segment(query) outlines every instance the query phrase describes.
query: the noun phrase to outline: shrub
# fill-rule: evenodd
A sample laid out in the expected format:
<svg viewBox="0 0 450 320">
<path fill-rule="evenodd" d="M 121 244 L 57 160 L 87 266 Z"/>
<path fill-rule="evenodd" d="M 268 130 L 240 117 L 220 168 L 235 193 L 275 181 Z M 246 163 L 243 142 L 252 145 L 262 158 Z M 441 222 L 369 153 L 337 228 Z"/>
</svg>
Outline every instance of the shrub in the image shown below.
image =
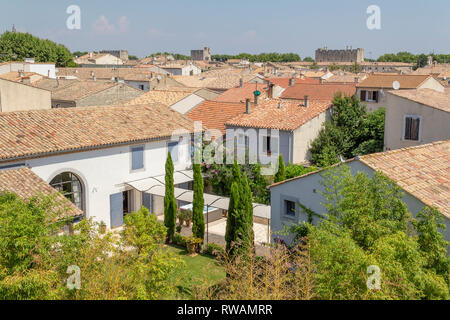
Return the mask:
<svg viewBox="0 0 450 320">
<path fill-rule="evenodd" d="M 204 249 L 204 253 L 210 255 L 215 256 L 219 256 L 223 255 L 224 251 L 223 245 L 222 247 L 221 245 L 214 243 L 208 243 Z"/>
<path fill-rule="evenodd" d="M 184 238 L 180 233 L 176 233 L 174 236 L 174 243 L 179 246 L 185 247 L 186 246 L 186 242 Z"/>
</svg>

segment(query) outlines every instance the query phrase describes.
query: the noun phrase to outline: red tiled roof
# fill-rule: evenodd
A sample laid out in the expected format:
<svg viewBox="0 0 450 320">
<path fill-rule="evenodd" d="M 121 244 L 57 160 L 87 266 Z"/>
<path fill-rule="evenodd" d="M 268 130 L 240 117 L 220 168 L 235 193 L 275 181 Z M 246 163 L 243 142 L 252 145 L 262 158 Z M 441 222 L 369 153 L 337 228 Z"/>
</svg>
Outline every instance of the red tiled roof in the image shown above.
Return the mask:
<svg viewBox="0 0 450 320">
<path fill-rule="evenodd" d="M 226 131 L 225 123 L 230 119 L 240 114 L 242 114 L 246 111 L 246 107 L 244 103 L 235 103 L 212 101 L 204 101 L 189 112 L 186 116 L 190 119 L 194 121 L 202 121 L 202 125 L 209 129 L 217 129 L 221 131 L 224 135 Z"/>
<path fill-rule="evenodd" d="M 297 83 L 292 87 L 288 87 L 283 93 L 281 97 L 283 99 L 292 99 L 303 100 L 305 96 L 309 96 L 309 100 L 315 100 L 332 101 L 334 97 L 337 93 L 343 93 L 344 95 L 353 96 L 356 92 L 356 83 L 350 84 L 337 83 L 309 84 L 301 83 Z"/>
<path fill-rule="evenodd" d="M 288 131 L 294 130 L 324 112 L 333 105 L 329 102 L 310 101 L 308 108 L 296 101 L 284 101 L 277 99 L 266 99 L 256 106 L 252 105 L 252 109 L 250 114 L 242 114 L 226 122 L 226 126 L 246 127 L 257 128 L 276 129 Z M 281 108 L 278 107 L 281 102 Z"/>
<path fill-rule="evenodd" d="M 266 78 L 266 80 L 270 81 L 270 82 L 283 88 L 288 88 L 289 86 L 289 82 L 291 78 L 285 77 L 283 78 Z M 295 78 L 295 83 L 304 83 L 315 84 L 319 84 L 319 80 L 311 78 L 305 78 L 303 79 L 299 78 Z"/>
<path fill-rule="evenodd" d="M 357 88 L 387 88 L 392 89 L 394 81 L 399 81 L 401 89 L 416 89 L 427 80 L 432 77 L 429 75 L 410 75 L 388 74 L 370 74 L 369 77 L 357 84 Z"/>
<path fill-rule="evenodd" d="M 435 206 L 441 213 L 450 218 L 450 140 L 439 142 L 368 155 L 361 157 L 361 161 L 376 171 L 380 171 L 398 184 L 403 189 L 424 203 L 429 206 Z"/>
<path fill-rule="evenodd" d="M 438 142 L 373 154 L 360 157 L 360 161 L 374 170 L 379 171 L 391 179 L 404 190 L 422 202 L 426 205 L 435 207 L 444 215 L 450 219 L 450 140 Z M 322 169 L 301 176 L 292 178 L 278 183 L 273 184 L 268 188 L 271 188 L 292 181 L 300 179 L 321 172 L 327 169 Z M 356 161 L 356 159 L 348 159 L 346 163 Z M 333 166 L 341 165 L 339 163 Z"/>
<path fill-rule="evenodd" d="M 17 169 L 13 169 L 0 171 L 0 193 L 5 192 L 14 193 L 23 199 L 27 199 L 41 195 L 47 196 L 54 195 L 57 202 L 57 209 L 66 209 L 63 213 L 68 216 L 78 216 L 83 215 L 83 212 L 74 205 L 66 198 L 58 192 L 28 168 L 19 168 Z"/>
<path fill-rule="evenodd" d="M 244 83 L 241 89 L 239 86 L 229 89 L 222 94 L 215 98 L 214 101 L 223 102 L 232 102 L 236 103 L 245 102 L 246 99 L 254 99 L 254 90 L 258 90 L 262 93 L 260 98 L 266 97 L 267 86 L 266 84 Z"/>
<path fill-rule="evenodd" d="M 185 129 L 193 133 L 193 122 L 177 112 L 161 104 L 149 104 L 147 105 L 88 107 L 83 107 L 0 113 L 0 160 L 9 160 L 21 157 L 29 157 L 58 152 L 83 151 L 88 148 L 99 148 L 122 144 L 131 144 L 153 139 L 163 139 L 171 136 L 175 129 Z"/>
</svg>

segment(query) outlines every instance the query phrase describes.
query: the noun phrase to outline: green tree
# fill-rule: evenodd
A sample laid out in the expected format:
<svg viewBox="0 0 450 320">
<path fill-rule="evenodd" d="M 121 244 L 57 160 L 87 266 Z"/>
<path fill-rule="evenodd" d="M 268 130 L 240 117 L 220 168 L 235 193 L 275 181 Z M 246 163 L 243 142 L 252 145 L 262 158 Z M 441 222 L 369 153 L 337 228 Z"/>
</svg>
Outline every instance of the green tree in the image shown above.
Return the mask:
<svg viewBox="0 0 450 320">
<path fill-rule="evenodd" d="M 0 196 L 0 300 L 57 299 L 61 300 L 96 299 L 132 299 L 161 299 L 174 294 L 176 288 L 173 278 L 175 268 L 182 262 L 168 253 L 163 247 L 167 229 L 144 207 L 138 212 L 127 215 L 121 238 L 114 233 L 98 234 L 98 226 L 89 219 L 82 220 L 74 226 L 75 231 L 73 235 L 62 234 L 61 229 L 69 220 L 60 218 L 68 215 L 70 208 L 66 207 L 54 196 L 39 196 L 29 199 L 21 199 L 16 195 L 3 192 Z M 81 288 L 73 291 L 66 286 L 68 266 L 79 266 L 81 274 Z"/>
<path fill-rule="evenodd" d="M 240 219 L 241 212 L 239 210 L 241 206 L 240 203 L 240 191 L 239 182 L 233 182 L 231 188 L 231 193 L 229 203 L 227 219 L 225 239 L 226 243 L 226 252 L 231 253 L 235 245 L 236 239 L 236 235 L 237 223 Z"/>
<path fill-rule="evenodd" d="M 333 101 L 332 118 L 332 122 L 326 122 L 324 126 L 319 133 L 318 137 L 312 143 L 310 149 L 312 161 L 317 166 L 325 167 L 338 162 L 340 157 L 351 158 L 357 155 L 361 155 L 383 151 L 384 140 L 385 108 L 380 108 L 374 112 L 368 113 L 365 105 L 360 102 L 358 98 L 336 95 Z"/>
<path fill-rule="evenodd" d="M 4 61 L 17 60 L 22 61 L 26 58 L 35 58 L 35 62 L 54 62 L 57 67 L 66 67 L 74 64 L 72 55 L 66 47 L 60 44 L 57 44 L 49 40 L 44 40 L 27 33 L 11 32 L 7 31 L 0 36 L 0 54 L 1 52 L 0 61 Z"/>
<path fill-rule="evenodd" d="M 278 164 L 278 169 L 276 174 L 275 175 L 274 181 L 275 183 L 280 182 L 286 180 L 286 175 L 285 166 L 282 154 L 279 155 Z"/>
<path fill-rule="evenodd" d="M 448 258 L 446 252 L 448 244 L 438 231 L 443 225 L 439 224 L 439 213 L 433 209 L 425 208 L 415 220 L 408 211 L 406 204 L 402 200 L 403 194 L 401 188 L 380 173 L 376 173 L 371 177 L 361 171 L 354 176 L 347 165 L 341 166 L 323 171 L 323 193 L 326 219 L 321 220 L 317 226 L 308 225 L 308 241 L 311 252 L 311 257 L 316 273 L 314 277 L 317 297 L 324 299 L 449 299 Z M 370 265 L 379 267 L 381 271 L 381 288 L 376 290 L 370 290 L 365 282 L 368 278 L 367 269 Z"/>
<path fill-rule="evenodd" d="M 200 166 L 199 164 L 193 164 L 194 176 L 194 185 L 193 190 L 194 188 L 193 203 L 193 222 L 192 231 L 195 238 L 204 239 L 205 231 L 205 224 L 203 211 L 204 207 L 204 202 L 203 191 L 204 187 L 203 183 L 203 179 Z"/>
<path fill-rule="evenodd" d="M 173 176 L 174 172 L 174 168 L 172 158 L 169 151 L 167 158 L 165 168 L 165 186 L 164 209 L 164 224 L 167 229 L 167 238 L 169 242 L 172 242 L 175 231 L 177 211 L 177 206 L 174 194 L 174 180 Z"/>
<path fill-rule="evenodd" d="M 240 201 L 241 210 L 242 214 L 242 222 L 237 220 L 237 224 L 241 225 L 241 229 L 238 233 L 239 241 L 241 245 L 243 253 L 248 254 L 250 249 L 252 249 L 254 244 L 253 216 L 253 199 L 251 190 L 246 173 L 244 172 L 242 176 L 241 183 L 242 195 Z"/>
</svg>

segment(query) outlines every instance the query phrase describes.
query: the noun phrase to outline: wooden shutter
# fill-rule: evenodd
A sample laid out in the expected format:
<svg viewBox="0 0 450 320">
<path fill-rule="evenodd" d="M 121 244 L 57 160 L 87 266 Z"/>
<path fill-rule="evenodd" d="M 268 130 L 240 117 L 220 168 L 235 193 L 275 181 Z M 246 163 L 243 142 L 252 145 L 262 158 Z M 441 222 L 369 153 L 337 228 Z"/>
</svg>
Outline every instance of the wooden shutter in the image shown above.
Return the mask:
<svg viewBox="0 0 450 320">
<path fill-rule="evenodd" d="M 361 96 L 361 101 L 366 101 L 366 90 L 361 90 L 360 94 Z"/>
<path fill-rule="evenodd" d="M 405 119 L 405 128 L 404 139 L 406 140 L 410 140 L 411 138 L 411 126 L 412 118 L 408 117 L 406 118 Z"/>
<path fill-rule="evenodd" d="M 123 225 L 123 194 L 122 192 L 110 195 L 110 220 L 111 228 L 119 227 Z"/>
<path fill-rule="evenodd" d="M 138 170 L 144 168 L 144 147 L 135 147 L 137 148 L 132 148 L 132 170 Z"/>
<path fill-rule="evenodd" d="M 419 135 L 420 119 L 418 118 L 416 119 L 411 119 L 411 140 L 419 141 Z"/>
<path fill-rule="evenodd" d="M 152 201 L 152 195 L 148 193 L 144 193 L 142 194 L 143 198 L 143 206 L 147 208 L 151 213 L 153 212 Z"/>
</svg>

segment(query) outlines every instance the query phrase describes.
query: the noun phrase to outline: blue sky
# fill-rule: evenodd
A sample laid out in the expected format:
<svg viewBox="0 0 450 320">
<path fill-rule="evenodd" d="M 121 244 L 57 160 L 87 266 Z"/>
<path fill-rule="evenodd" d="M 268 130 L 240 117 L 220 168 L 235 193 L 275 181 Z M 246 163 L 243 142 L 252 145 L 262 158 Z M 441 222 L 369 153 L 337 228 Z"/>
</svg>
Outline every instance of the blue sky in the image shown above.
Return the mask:
<svg viewBox="0 0 450 320">
<path fill-rule="evenodd" d="M 142 56 L 159 51 L 167 51 L 189 54 L 190 50 L 210 46 L 214 53 L 236 54 L 242 52 L 296 52 L 302 57 L 314 55 L 315 49 L 325 46 L 331 48 L 360 47 L 365 48 L 367 58 L 376 58 L 383 53 L 400 51 L 450 53 L 450 0 L 286 0 L 220 0 L 173 0 L 169 1 L 139 0 L 120 1 L 114 0 L 42 0 L 38 1 L 24 0 L 1 0 L 0 21 L 0 32 L 10 29 L 13 23 L 19 31 L 24 31 L 64 44 L 71 50 L 129 49 L 130 54 Z M 369 30 L 366 26 L 367 15 L 366 10 L 369 5 L 378 5 L 381 9 L 381 30 Z M 68 16 L 66 10 L 69 5 L 78 5 L 81 9 L 81 30 L 67 30 L 66 23 Z"/>
</svg>

